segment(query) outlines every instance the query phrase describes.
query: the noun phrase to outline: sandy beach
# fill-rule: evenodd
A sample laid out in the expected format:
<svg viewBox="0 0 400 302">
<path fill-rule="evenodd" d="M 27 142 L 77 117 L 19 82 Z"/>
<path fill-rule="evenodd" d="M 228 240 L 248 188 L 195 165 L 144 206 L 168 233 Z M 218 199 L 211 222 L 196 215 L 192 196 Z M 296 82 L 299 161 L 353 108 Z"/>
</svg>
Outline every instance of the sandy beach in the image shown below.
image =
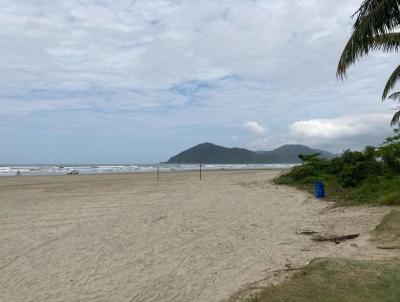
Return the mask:
<svg viewBox="0 0 400 302">
<path fill-rule="evenodd" d="M 282 279 L 272 272 L 289 266 L 294 267 L 304 266 L 314 257 L 332 256 L 362 258 L 376 258 L 389 256 L 390 251 L 378 250 L 368 241 L 370 231 L 389 210 L 388 208 L 334 208 L 331 204 L 319 201 L 307 194 L 288 187 L 274 185 L 270 181 L 280 171 L 222 171 L 204 173 L 201 182 L 196 172 L 162 173 L 158 183 L 155 174 L 86 175 L 41 177 L 1 177 L 0 183 L 0 301 L 172 301 L 219 301 L 227 298 L 247 285 L 262 279 L 266 282 L 276 282 Z M 360 233 L 360 238 L 337 245 L 333 243 L 315 243 L 306 236 L 295 233 L 303 229 L 313 229 L 321 232 Z"/>
</svg>

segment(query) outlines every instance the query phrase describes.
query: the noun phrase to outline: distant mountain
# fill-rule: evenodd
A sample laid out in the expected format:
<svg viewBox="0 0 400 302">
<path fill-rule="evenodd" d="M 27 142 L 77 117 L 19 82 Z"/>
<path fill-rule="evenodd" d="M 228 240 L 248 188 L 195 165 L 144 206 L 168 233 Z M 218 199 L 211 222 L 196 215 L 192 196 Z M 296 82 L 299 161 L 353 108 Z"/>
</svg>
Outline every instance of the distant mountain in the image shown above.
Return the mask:
<svg viewBox="0 0 400 302">
<path fill-rule="evenodd" d="M 288 144 L 280 147 L 271 151 L 262 151 L 257 153 L 265 159 L 273 160 L 275 164 L 276 163 L 299 163 L 302 161 L 298 157 L 299 154 L 308 155 L 319 153 L 321 158 L 331 158 L 335 156 L 330 152 L 318 149 L 313 149 L 304 145 L 296 144 Z"/>
<path fill-rule="evenodd" d="M 267 163 L 300 163 L 301 161 L 298 157 L 299 154 L 309 155 L 319 153 L 321 158 L 330 158 L 335 156 L 331 153 L 323 150 L 313 149 L 303 145 L 284 145 L 271 151 L 258 151 L 256 152 L 241 148 L 228 148 L 209 143 L 203 143 L 186 150 L 170 158 L 167 163 L 173 163 L 188 164 L 197 163 L 234 164 Z"/>
</svg>

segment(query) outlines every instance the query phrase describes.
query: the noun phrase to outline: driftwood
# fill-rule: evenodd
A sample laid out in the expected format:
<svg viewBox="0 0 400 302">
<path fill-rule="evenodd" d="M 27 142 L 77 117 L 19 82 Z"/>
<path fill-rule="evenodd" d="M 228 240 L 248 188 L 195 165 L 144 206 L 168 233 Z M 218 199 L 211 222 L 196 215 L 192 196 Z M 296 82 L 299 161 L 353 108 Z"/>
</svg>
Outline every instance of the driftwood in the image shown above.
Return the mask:
<svg viewBox="0 0 400 302">
<path fill-rule="evenodd" d="M 296 232 L 296 234 L 301 235 L 311 235 L 316 234 L 319 232 L 312 230 L 303 230 Z"/>
<path fill-rule="evenodd" d="M 300 270 L 306 267 L 307 266 L 302 266 L 304 267 L 294 268 L 286 268 L 278 270 L 273 271 L 273 273 L 284 272 L 289 271 L 293 271 Z"/>
<path fill-rule="evenodd" d="M 319 232 L 313 230 L 307 229 L 296 232 L 296 234 L 301 235 L 311 235 L 311 239 L 314 241 L 318 242 L 329 241 L 338 244 L 344 241 L 353 239 L 357 238 L 360 234 L 339 235 L 323 235 L 319 234 Z"/>
<path fill-rule="evenodd" d="M 338 244 L 344 241 L 354 239 L 358 237 L 359 235 L 359 234 L 341 235 L 343 236 L 333 235 L 322 235 L 316 234 L 311 237 L 312 240 L 315 241 L 319 242 L 326 241 L 334 242 L 334 243 Z"/>
<path fill-rule="evenodd" d="M 377 246 L 378 249 L 389 249 L 387 250 L 392 249 L 400 249 L 400 245 L 397 245 L 393 246 Z"/>
</svg>

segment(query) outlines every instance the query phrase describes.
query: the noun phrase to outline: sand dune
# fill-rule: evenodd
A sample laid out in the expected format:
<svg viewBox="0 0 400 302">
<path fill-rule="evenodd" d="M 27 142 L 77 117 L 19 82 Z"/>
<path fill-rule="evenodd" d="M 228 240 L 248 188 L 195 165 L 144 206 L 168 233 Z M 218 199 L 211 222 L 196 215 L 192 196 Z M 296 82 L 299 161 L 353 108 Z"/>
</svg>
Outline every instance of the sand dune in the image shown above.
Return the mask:
<svg viewBox="0 0 400 302">
<path fill-rule="evenodd" d="M 0 181 L 0 301 L 213 301 L 223 300 L 247 284 L 262 279 L 272 282 L 278 280 L 272 272 L 285 267 L 289 263 L 293 266 L 302 266 L 316 256 L 346 256 L 362 258 L 384 257 L 389 251 L 375 250 L 368 241 L 368 233 L 389 209 L 383 208 L 368 208 L 335 209 L 296 190 L 271 184 L 270 179 L 279 172 L 267 171 L 205 172 L 201 183 L 195 172 L 163 173 L 158 184 L 154 174 L 29 177 L 2 177 Z M 358 232 L 362 234 L 358 239 L 338 245 L 331 243 L 315 243 L 304 236 L 296 235 L 296 231 L 307 228 L 330 232 Z"/>
</svg>

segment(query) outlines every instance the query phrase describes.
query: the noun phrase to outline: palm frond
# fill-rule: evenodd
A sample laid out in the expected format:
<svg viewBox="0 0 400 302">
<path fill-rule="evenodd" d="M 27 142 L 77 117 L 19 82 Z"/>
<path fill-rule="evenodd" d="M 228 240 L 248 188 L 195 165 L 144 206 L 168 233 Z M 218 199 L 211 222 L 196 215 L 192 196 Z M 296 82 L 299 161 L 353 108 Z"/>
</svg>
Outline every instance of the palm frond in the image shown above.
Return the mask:
<svg viewBox="0 0 400 302">
<path fill-rule="evenodd" d="M 342 53 L 337 70 L 337 77 L 342 78 L 346 75 L 346 72 L 350 65 L 354 64 L 357 60 L 368 53 L 373 44 L 373 40 L 375 36 L 388 34 L 392 30 L 396 28 L 400 23 L 400 0 L 364 0 L 359 9 L 352 17 L 356 16 L 356 20 L 353 27 L 353 32 Z"/>
<path fill-rule="evenodd" d="M 399 29 L 400 21 L 400 0 L 364 0 L 359 8 L 353 16 L 356 20 L 353 26 L 353 31 L 351 36 L 345 46 L 340 58 L 337 70 L 337 77 L 342 78 L 346 76 L 347 69 L 358 60 L 372 51 L 379 50 L 384 52 L 397 51 L 400 49 L 400 33 L 395 31 Z M 400 65 L 392 73 L 387 82 L 383 92 L 382 99 L 386 99 L 389 93 L 400 79 Z M 391 123 L 392 126 L 400 124 L 400 110 L 394 114 Z M 389 97 L 390 99 L 400 101 L 400 91 L 392 93 Z"/>
<path fill-rule="evenodd" d="M 400 110 L 396 112 L 393 117 L 391 121 L 391 126 L 394 126 L 398 124 L 400 125 Z"/>
<path fill-rule="evenodd" d="M 400 49 L 400 32 L 392 32 L 394 33 L 389 33 L 375 36 L 371 39 L 370 46 L 371 46 L 371 50 L 375 50 L 373 51 L 379 50 L 384 52 L 397 51 Z"/>
<path fill-rule="evenodd" d="M 395 92 L 391 94 L 388 98 L 392 100 L 400 101 L 400 91 L 396 92 Z"/>
<path fill-rule="evenodd" d="M 400 23 L 399 15 L 399 11 L 400 0 L 364 0 L 360 7 L 357 11 L 353 16 L 357 16 L 353 29 L 354 33 L 361 34 L 362 36 L 369 35 L 384 34 L 390 31 Z"/>
<path fill-rule="evenodd" d="M 357 60 L 366 55 L 371 51 L 379 50 L 384 52 L 397 51 L 400 49 L 400 33 L 396 32 L 392 33 L 388 33 L 370 37 L 366 36 L 362 38 L 353 35 L 347 43 L 342 53 L 341 57 L 339 61 L 337 72 L 337 77 L 342 78 L 344 77 L 349 66 L 355 63 Z"/>
<path fill-rule="evenodd" d="M 386 99 L 386 98 L 397 82 L 400 78 L 400 64 L 393 72 L 389 78 L 385 86 L 382 97 L 382 100 Z"/>
</svg>

